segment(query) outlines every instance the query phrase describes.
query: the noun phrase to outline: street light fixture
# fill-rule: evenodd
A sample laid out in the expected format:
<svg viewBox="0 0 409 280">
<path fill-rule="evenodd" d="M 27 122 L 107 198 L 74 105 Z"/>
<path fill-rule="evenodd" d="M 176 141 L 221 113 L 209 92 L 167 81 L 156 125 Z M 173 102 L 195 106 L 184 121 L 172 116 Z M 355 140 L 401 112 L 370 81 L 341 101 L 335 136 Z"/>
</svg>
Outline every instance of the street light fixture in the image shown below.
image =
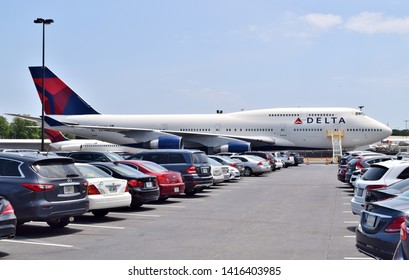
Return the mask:
<svg viewBox="0 0 409 280">
<path fill-rule="evenodd" d="M 45 25 L 49 25 L 55 21 L 52 19 L 48 19 L 38 18 L 34 20 L 34 23 L 38 24 L 42 24 L 42 34 L 43 32 L 42 39 L 42 101 L 41 99 L 42 105 L 42 111 L 41 132 L 41 151 L 45 151 L 44 146 L 44 112 L 45 92 L 45 88 L 44 84 L 45 80 Z"/>
</svg>

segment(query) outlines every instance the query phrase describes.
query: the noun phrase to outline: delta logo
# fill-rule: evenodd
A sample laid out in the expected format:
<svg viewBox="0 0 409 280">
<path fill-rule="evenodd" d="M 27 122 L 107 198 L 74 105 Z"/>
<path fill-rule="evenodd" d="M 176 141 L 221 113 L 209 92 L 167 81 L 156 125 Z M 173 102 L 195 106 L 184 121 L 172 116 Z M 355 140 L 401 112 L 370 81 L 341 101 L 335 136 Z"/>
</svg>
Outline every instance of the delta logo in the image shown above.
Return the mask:
<svg viewBox="0 0 409 280">
<path fill-rule="evenodd" d="M 306 118 L 306 123 L 309 124 L 314 124 L 312 123 L 319 124 L 344 124 L 346 123 L 344 118 L 343 117 L 337 118 L 339 117 L 317 117 L 315 118 L 309 117 Z M 298 117 L 294 122 L 295 125 L 298 125 L 303 124 L 303 121 Z"/>
</svg>

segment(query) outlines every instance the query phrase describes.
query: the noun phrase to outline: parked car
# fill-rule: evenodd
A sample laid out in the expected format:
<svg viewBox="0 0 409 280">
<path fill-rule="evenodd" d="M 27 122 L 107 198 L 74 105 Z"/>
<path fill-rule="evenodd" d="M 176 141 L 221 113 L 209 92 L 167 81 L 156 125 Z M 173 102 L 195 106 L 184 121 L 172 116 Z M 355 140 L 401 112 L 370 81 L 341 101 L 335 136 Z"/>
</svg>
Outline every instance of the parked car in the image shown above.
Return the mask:
<svg viewBox="0 0 409 280">
<path fill-rule="evenodd" d="M 0 239 L 11 239 L 15 237 L 16 231 L 17 219 L 14 212 L 14 209 L 11 203 L 6 199 L 0 196 Z"/>
<path fill-rule="evenodd" d="M 156 163 L 150 161 L 138 160 L 124 160 L 120 163 L 126 164 L 130 166 L 135 168 L 145 174 L 156 176 L 159 185 L 160 193 L 159 200 L 163 201 L 167 199 L 172 196 L 178 196 L 184 192 L 185 188 L 185 184 L 183 181 L 182 175 L 178 172 L 173 171 L 169 170 L 162 166 Z"/>
<path fill-rule="evenodd" d="M 211 168 L 205 153 L 199 150 L 177 149 L 158 149 L 156 150 L 145 150 L 137 153 L 129 157 L 128 159 L 139 160 L 145 160 L 154 162 L 163 166 L 168 169 L 181 173 L 185 186 L 185 194 L 192 195 L 206 188 L 210 187 L 213 183 L 213 177 L 211 173 Z"/>
<path fill-rule="evenodd" d="M 128 189 L 132 197 L 130 207 L 137 208 L 146 203 L 158 200 L 160 194 L 159 190 L 158 181 L 156 177 L 151 175 L 147 175 L 125 164 L 118 162 L 95 162 L 90 163 L 104 171 L 111 176 L 116 178 L 123 179 L 127 180 Z"/>
<path fill-rule="evenodd" d="M 409 178 L 397 182 L 390 185 L 386 187 L 382 188 L 367 190 L 366 192 L 365 203 L 367 203 L 379 201 L 388 199 L 393 198 L 399 195 L 408 190 L 409 190 Z"/>
<path fill-rule="evenodd" d="M 359 215 L 363 209 L 365 204 L 366 191 L 386 187 L 396 182 L 400 181 L 404 179 L 409 178 L 409 161 L 389 160 L 390 161 L 381 162 L 373 164 L 365 173 L 364 175 L 357 180 L 354 192 L 354 196 L 351 201 L 352 212 Z"/>
<path fill-rule="evenodd" d="M 408 260 L 409 258 L 409 242 L 408 238 L 409 228 L 409 218 L 407 215 L 405 221 L 405 222 L 401 224 L 400 232 L 400 236 L 397 247 L 396 248 L 393 255 L 392 259 L 395 260 Z"/>
<path fill-rule="evenodd" d="M 248 151 L 241 154 L 244 155 L 253 155 L 258 156 L 265 159 L 265 160 L 269 161 L 271 168 L 272 171 L 275 171 L 276 169 L 276 164 L 275 157 L 272 153 L 268 152 L 260 151 Z"/>
<path fill-rule="evenodd" d="M 303 164 L 304 162 L 304 157 L 302 156 L 298 153 L 297 153 L 291 152 L 293 153 L 288 154 L 294 158 L 294 166 L 298 166 L 299 164 Z"/>
<path fill-rule="evenodd" d="M 294 157 L 290 155 L 290 153 L 286 151 L 282 151 L 278 152 L 275 152 L 272 154 L 276 155 L 274 156 L 280 159 L 284 162 L 284 168 L 289 168 L 287 167 L 294 166 L 295 164 Z"/>
<path fill-rule="evenodd" d="M 219 162 L 224 165 L 228 165 L 237 169 L 240 173 L 240 175 L 243 175 L 244 173 L 244 165 L 241 161 L 237 159 L 233 159 L 229 156 L 210 155 L 207 157 L 209 157 Z"/>
<path fill-rule="evenodd" d="M 73 217 L 82 215 L 88 211 L 89 205 L 87 194 L 87 189 L 88 183 L 74 164 L 73 160 L 69 158 L 35 153 L 2 153 L 0 156 L 0 195 L 9 200 L 13 206 L 17 219 L 18 225 L 31 221 L 43 221 L 48 223 L 52 227 L 58 228 L 68 225 L 73 219 Z"/>
<path fill-rule="evenodd" d="M 113 152 L 93 152 L 83 151 L 79 151 L 77 152 L 57 152 L 57 154 L 66 156 L 74 159 L 75 162 L 81 162 L 85 163 L 92 162 L 110 162 L 117 161 L 125 159 L 118 154 Z"/>
<path fill-rule="evenodd" d="M 75 163 L 75 166 L 79 169 L 83 176 L 88 180 L 88 185 L 89 211 L 98 217 L 103 217 L 107 215 L 112 208 L 125 207 L 129 207 L 132 199 L 128 189 L 127 180 L 115 178 L 109 175 L 97 167 L 86 163 Z"/>
<path fill-rule="evenodd" d="M 263 158 L 257 157 L 259 156 L 247 155 L 238 155 L 230 157 L 234 159 L 239 159 L 244 165 L 244 176 L 251 176 L 253 175 L 258 176 L 267 172 L 271 171 L 271 168 L 268 162 Z"/>
<path fill-rule="evenodd" d="M 360 221 L 356 231 L 356 246 L 359 251 L 376 259 L 392 259 L 394 253 L 399 241 L 399 236 L 401 228 L 401 224 L 406 220 L 407 213 L 409 210 L 409 192 L 406 192 L 392 199 L 369 203 L 362 212 Z"/>
<path fill-rule="evenodd" d="M 354 186 L 357 178 L 358 178 L 366 172 L 367 168 L 368 168 L 373 164 L 379 162 L 387 161 L 392 159 L 392 156 L 382 155 L 375 156 L 371 155 L 372 156 L 360 156 L 356 157 L 349 161 L 345 175 L 345 182 L 349 183 L 352 186 Z"/>
<path fill-rule="evenodd" d="M 360 156 L 362 157 L 371 156 L 375 156 L 384 155 L 379 153 L 367 151 L 347 151 L 349 152 L 344 153 L 340 159 L 339 158 L 338 166 L 338 170 L 337 177 L 339 181 L 348 183 L 347 182 L 345 178 L 347 166 L 348 162 L 353 159 Z"/>
<path fill-rule="evenodd" d="M 230 176 L 229 171 L 229 167 L 225 165 L 223 165 L 217 161 L 213 159 L 208 157 L 208 161 L 211 167 L 211 171 L 213 178 L 213 185 L 217 185 L 225 181 L 229 180 Z"/>
</svg>

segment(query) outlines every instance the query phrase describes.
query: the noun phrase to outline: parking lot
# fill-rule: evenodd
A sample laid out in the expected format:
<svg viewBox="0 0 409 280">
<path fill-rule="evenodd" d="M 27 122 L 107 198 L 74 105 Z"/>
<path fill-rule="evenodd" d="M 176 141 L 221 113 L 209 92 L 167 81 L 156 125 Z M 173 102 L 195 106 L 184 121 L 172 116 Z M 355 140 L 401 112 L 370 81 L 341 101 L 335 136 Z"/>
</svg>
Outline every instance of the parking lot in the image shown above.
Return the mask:
<svg viewBox="0 0 409 280">
<path fill-rule="evenodd" d="M 164 202 L 145 204 L 138 210 L 127 208 L 115 209 L 102 219 L 89 214 L 79 217 L 64 229 L 52 229 L 46 223 L 34 222 L 28 223 L 20 227 L 14 240 L 0 240 L 0 260 L 139 260 L 203 260 L 207 259 L 224 260 L 324 260 L 370 259 L 355 249 L 355 229 L 359 217 L 352 214 L 350 204 L 353 193 L 352 189 L 337 180 L 337 165 L 303 164 L 296 167 L 285 168 L 259 177 L 242 177 L 239 182 L 224 183 L 206 190 L 191 197 L 185 196 L 170 199 Z"/>
</svg>

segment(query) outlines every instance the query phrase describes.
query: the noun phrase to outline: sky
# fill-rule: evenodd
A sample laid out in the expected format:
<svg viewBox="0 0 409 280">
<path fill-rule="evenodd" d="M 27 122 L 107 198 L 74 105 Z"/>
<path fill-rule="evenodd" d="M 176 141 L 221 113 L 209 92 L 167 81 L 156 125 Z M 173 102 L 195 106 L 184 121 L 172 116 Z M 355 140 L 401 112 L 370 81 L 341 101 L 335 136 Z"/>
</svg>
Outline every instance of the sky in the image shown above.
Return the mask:
<svg viewBox="0 0 409 280">
<path fill-rule="evenodd" d="M 1 54 L 0 82 L 1 106 L 0 114 L 13 113 L 41 116 L 41 105 L 27 66 L 42 66 L 42 25 L 33 23 L 36 18 L 52 18 L 54 23 L 45 27 L 45 64 L 77 93 L 99 112 L 109 114 L 172 114 L 213 113 L 220 109 L 226 113 L 235 111 L 284 107 L 363 107 L 365 113 L 395 129 L 408 129 L 409 109 L 409 0 L 316 0 L 216 0 L 197 1 L 187 0 L 120 0 L 18 1 L 0 1 Z"/>
</svg>

